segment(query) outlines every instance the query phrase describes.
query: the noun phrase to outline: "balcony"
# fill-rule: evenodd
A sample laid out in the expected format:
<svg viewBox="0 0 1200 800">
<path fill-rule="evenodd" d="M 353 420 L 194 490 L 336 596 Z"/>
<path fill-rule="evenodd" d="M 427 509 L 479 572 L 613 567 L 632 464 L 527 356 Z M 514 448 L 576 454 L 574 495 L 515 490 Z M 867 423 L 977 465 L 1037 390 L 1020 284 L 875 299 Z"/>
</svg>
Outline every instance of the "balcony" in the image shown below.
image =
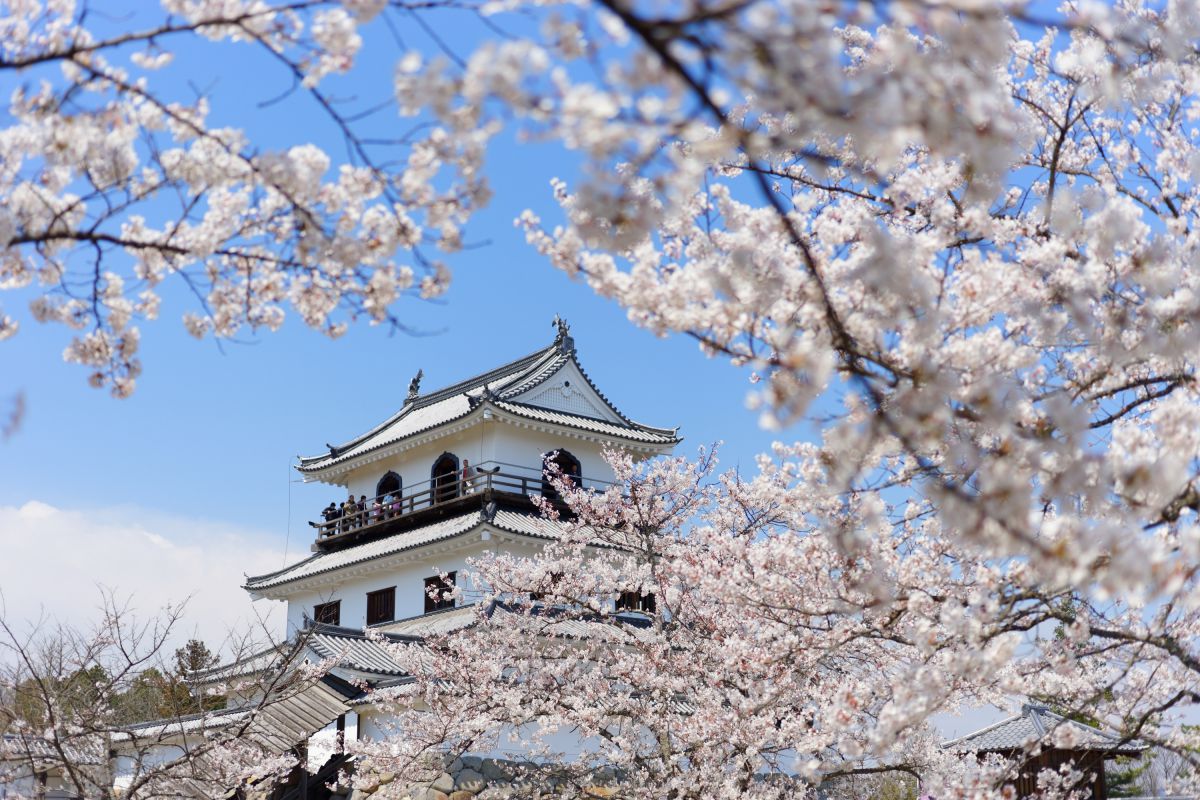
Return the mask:
<svg viewBox="0 0 1200 800">
<path fill-rule="evenodd" d="M 401 493 L 368 499 L 366 511 L 329 521 L 308 522 L 318 533 L 312 549 L 318 551 L 331 550 L 392 534 L 402 530 L 464 513 L 492 502 L 511 508 L 530 510 L 534 508 L 533 497 L 545 497 L 565 512 L 566 508 L 540 469 L 499 462 L 485 462 L 474 468 L 474 474 L 466 478 L 449 473 L 409 487 Z M 584 488 L 602 492 L 612 486 L 612 482 L 583 478 L 577 479 Z M 375 499 L 382 507 L 374 509 Z"/>
</svg>

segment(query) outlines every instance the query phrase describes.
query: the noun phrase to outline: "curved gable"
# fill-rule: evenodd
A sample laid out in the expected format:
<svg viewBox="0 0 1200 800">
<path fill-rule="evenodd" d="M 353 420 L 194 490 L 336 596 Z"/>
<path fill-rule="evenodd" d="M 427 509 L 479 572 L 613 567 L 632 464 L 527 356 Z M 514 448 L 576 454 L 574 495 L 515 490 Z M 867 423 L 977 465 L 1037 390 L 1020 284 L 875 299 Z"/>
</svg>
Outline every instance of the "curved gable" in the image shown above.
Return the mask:
<svg viewBox="0 0 1200 800">
<path fill-rule="evenodd" d="M 595 390 L 572 360 L 568 360 L 551 376 L 530 389 L 514 395 L 506 395 L 505 399 L 531 406 L 593 418 L 620 425 L 625 422 Z"/>
</svg>

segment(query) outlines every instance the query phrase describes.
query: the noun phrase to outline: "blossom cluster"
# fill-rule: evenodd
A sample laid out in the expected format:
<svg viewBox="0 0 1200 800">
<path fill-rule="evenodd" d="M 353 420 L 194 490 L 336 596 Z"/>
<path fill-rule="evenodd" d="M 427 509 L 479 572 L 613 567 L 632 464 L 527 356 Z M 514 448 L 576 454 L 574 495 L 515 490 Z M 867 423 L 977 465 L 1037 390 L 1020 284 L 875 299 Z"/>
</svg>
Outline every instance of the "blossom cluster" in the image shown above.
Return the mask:
<svg viewBox="0 0 1200 800">
<path fill-rule="evenodd" d="M 428 738 L 476 743 L 532 730 L 552 732 L 576 728 L 596 740 L 596 761 L 625 769 L 648 796 L 733 796 L 779 788 L 751 776 L 782 772 L 819 782 L 858 770 L 915 769 L 935 796 L 986 796 L 1014 766 L 951 759 L 928 733 L 932 714 L 1019 695 L 1037 697 L 1193 759 L 1197 740 L 1178 724 L 1200 695 L 1199 489 L 1197 218 L 1200 157 L 1196 4 L 1065 4 L 1047 18 L 1020 3 L 832 3 L 696 0 L 653 9 L 617 2 L 542 10 L 540 35 L 485 48 L 463 66 L 409 61 L 396 78 L 403 104 L 471 125 L 498 118 L 576 150 L 585 166 L 576 186 L 552 185 L 561 214 L 524 212 L 516 222 L 540 256 L 625 308 L 631 321 L 660 335 L 687 333 L 708 353 L 747 368 L 751 403 L 768 427 L 820 419 L 818 442 L 780 447 L 755 478 L 698 495 L 685 466 L 654 468 L 619 498 L 574 497 L 587 537 L 614 535 L 620 556 L 596 556 L 579 538 L 530 563 L 500 556 L 477 565 L 497 603 L 546 592 L 552 574 L 563 615 L 607 623 L 596 599 L 651 586 L 663 609 L 644 638 L 529 649 L 529 635 L 554 627 L 540 611 L 496 617 L 448 647 L 421 695 Z M 1046 780 L 1047 792 L 1069 795 L 1080 774 Z"/>
<path fill-rule="evenodd" d="M 321 87 L 325 76 L 350 70 L 362 45 L 359 27 L 381 13 L 382 2 L 267 4 L 241 1 L 167 0 L 162 25 L 100 37 L 81 24 L 81 9 L 66 0 L 49 4 L 17 3 L 0 8 L 0 74 L 23 77 L 8 99 L 8 121 L 0 140 L 0 290 L 31 295 L 31 315 L 39 322 L 57 322 L 76 332 L 63 356 L 88 368 L 91 382 L 122 398 L 132 392 L 140 371 L 138 323 L 158 316 L 165 288 L 175 285 L 198 302 L 183 318 L 192 335 L 231 337 L 244 328 L 276 330 L 289 309 L 315 329 L 337 337 L 353 319 L 404 327 L 394 308 L 402 296 L 440 296 L 448 286 L 450 270 L 419 247 L 431 244 L 449 252 L 461 246 L 460 227 L 488 194 L 479 166 L 487 130 L 451 140 L 437 127 L 407 143 L 407 166 L 385 169 Z M 209 97 L 175 98 L 154 71 L 171 69 L 171 43 L 183 37 L 235 41 L 261 50 L 305 91 L 345 133 L 358 159 L 340 165 L 314 144 L 301 142 L 276 152 L 259 148 L 241 129 L 212 125 Z M 0 313 L 0 339 L 18 333 L 17 319 Z"/>
</svg>

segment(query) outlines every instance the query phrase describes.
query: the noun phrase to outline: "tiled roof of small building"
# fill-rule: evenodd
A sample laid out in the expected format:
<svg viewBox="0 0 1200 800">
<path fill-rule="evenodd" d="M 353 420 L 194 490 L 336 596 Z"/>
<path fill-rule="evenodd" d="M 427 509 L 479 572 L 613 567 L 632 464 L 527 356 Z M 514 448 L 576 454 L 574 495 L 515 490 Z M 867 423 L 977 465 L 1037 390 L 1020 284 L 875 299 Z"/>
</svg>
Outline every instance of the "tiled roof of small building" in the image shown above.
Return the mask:
<svg viewBox="0 0 1200 800">
<path fill-rule="evenodd" d="M 557 340 L 550 346 L 476 376 L 430 393 L 408 397 L 398 412 L 381 424 L 361 435 L 320 455 L 300 458 L 298 470 L 304 473 L 315 473 L 359 457 L 467 416 L 483 401 L 489 401 L 515 415 L 574 428 L 584 431 L 653 444 L 673 444 L 679 441 L 676 430 L 643 425 L 627 418 L 600 392 L 579 363 L 569 338 Z M 576 414 L 542 409 L 522 403 L 505 402 L 524 393 L 552 376 L 569 363 L 573 363 L 590 387 L 622 424 L 618 424 Z"/>
<path fill-rule="evenodd" d="M 236 678 L 256 675 L 288 661 L 288 651 L 285 645 L 269 647 L 242 657 L 232 662 L 207 669 L 193 671 L 186 674 L 185 679 L 188 683 L 198 687 L 226 681 Z"/>
<path fill-rule="evenodd" d="M 122 729 L 113 739 L 118 743 L 128 740 L 155 741 L 222 728 L 236 723 L 246 725 L 245 736 L 276 753 L 282 753 L 301 743 L 350 708 L 348 701 L 362 694 L 361 689 L 332 675 L 327 675 L 284 690 L 278 695 L 254 705 L 140 723 Z"/>
<path fill-rule="evenodd" d="M 118 739 L 133 738 L 139 739 L 160 738 L 191 733 L 199 731 L 222 728 L 231 724 L 244 721 L 250 716 L 252 708 L 235 707 L 160 719 L 143 721 L 126 726 Z"/>
<path fill-rule="evenodd" d="M 1142 751 L 1146 746 L 1138 741 L 1126 741 L 1116 735 L 1058 714 L 1041 705 L 1027 704 L 1022 707 L 1021 713 L 949 742 L 944 746 L 948 749 L 973 752 L 1000 752 L 1023 749 L 1037 744 L 1071 750 L 1103 751 L 1115 755 L 1133 755 Z"/>
<path fill-rule="evenodd" d="M 53 765 L 67 761 L 71 763 L 93 765 L 103 763 L 108 751 L 107 743 L 102 736 L 94 734 L 74 736 L 56 744 L 42 737 L 10 733 L 4 733 L 0 740 L 0 762 L 19 762 L 38 765 Z"/>
<path fill-rule="evenodd" d="M 382 675 L 393 676 L 403 675 L 406 671 L 393 657 L 384 643 L 369 637 L 360 630 L 317 624 L 308 633 L 307 644 L 311 651 L 320 658 L 331 660 L 335 666 Z M 381 633 L 381 639 L 391 643 L 403 643 L 416 641 L 416 639 L 395 634 Z"/>
<path fill-rule="evenodd" d="M 372 629 L 385 633 L 407 636 L 422 637 L 450 633 L 470 626 L 477 620 L 477 604 L 467 604 L 373 626 Z"/>
</svg>

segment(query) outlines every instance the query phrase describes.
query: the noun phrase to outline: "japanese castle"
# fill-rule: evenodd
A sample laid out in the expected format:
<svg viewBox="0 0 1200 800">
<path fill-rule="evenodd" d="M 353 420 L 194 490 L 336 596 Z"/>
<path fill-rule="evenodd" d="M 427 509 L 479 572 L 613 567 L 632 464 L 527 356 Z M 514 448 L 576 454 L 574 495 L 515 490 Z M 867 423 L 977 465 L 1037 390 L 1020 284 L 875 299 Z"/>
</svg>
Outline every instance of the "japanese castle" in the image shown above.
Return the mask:
<svg viewBox="0 0 1200 800">
<path fill-rule="evenodd" d="M 603 448 L 619 448 L 645 457 L 669 453 L 679 440 L 676 430 L 644 426 L 625 417 L 590 380 L 579 362 L 566 324 L 559 322 L 557 337 L 548 347 L 448 387 L 422 394 L 417 375 L 400 410 L 375 428 L 318 456 L 301 457 L 298 469 L 305 479 L 343 487 L 350 498 L 367 498 L 361 510 L 313 525 L 318 533 L 310 557 L 276 572 L 248 578 L 244 588 L 254 597 L 286 601 L 289 634 L 317 623 L 358 632 L 369 626 L 400 633 L 420 632 L 433 623 L 429 615 L 452 610 L 455 601 L 433 599 L 427 590 L 435 580 L 472 592 L 464 572 L 466 559 L 487 550 L 533 551 L 554 532 L 554 524 L 542 518 L 531 498 L 557 496 L 543 473 L 551 462 L 576 484 L 603 489 L 610 484 L 612 472 L 602 457 Z"/>
<path fill-rule="evenodd" d="M 468 560 L 487 551 L 533 554 L 557 535 L 559 523 L 544 518 L 533 498 L 559 499 L 545 469 L 549 466 L 576 485 L 601 490 L 611 485 L 613 473 L 601 454 L 610 447 L 644 458 L 669 453 L 680 440 L 676 429 L 647 426 L 629 419 L 594 385 L 581 365 L 567 325 L 556 318 L 557 335 L 548 346 L 489 371 L 435 391 L 421 392 L 419 372 L 397 413 L 353 440 L 298 461 L 302 478 L 338 487 L 350 498 L 366 499 L 361 505 L 344 504 L 339 515 L 311 523 L 316 533 L 311 555 L 276 572 L 247 578 L 244 587 L 252 597 L 287 602 L 286 644 L 194 676 L 194 683 L 228 695 L 230 708 L 217 715 L 235 715 L 262 699 L 254 690 L 292 647 L 289 662 L 334 663 L 325 679 L 305 692 L 269 705 L 255 721 L 255 735 L 279 753 L 307 745 L 311 786 L 334 776 L 340 762 L 319 752 L 320 731 L 361 738 L 385 735 L 367 699 L 371 689 L 402 683 L 405 674 L 367 629 L 395 641 L 419 642 L 421 637 L 473 624 L 479 615 Z M 615 611 L 652 610 L 653 597 L 618 598 Z M 211 715 L 195 719 L 196 726 L 214 724 Z"/>
</svg>

